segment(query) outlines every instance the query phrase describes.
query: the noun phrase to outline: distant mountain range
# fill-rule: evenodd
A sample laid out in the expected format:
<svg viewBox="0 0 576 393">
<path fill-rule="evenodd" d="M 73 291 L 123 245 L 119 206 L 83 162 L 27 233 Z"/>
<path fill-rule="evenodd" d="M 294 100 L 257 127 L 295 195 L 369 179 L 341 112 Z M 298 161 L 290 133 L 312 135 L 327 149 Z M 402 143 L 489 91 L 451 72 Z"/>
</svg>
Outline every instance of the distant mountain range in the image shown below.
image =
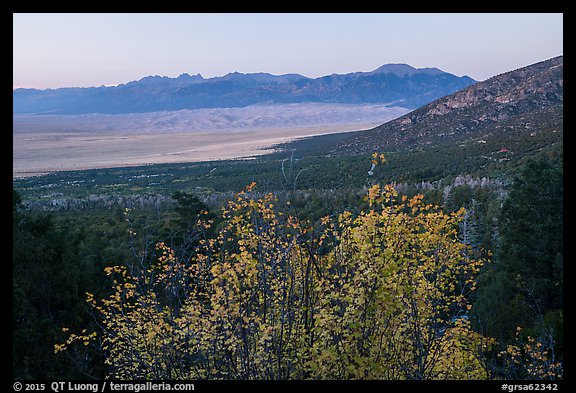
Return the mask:
<svg viewBox="0 0 576 393">
<path fill-rule="evenodd" d="M 60 114 L 85 114 L 90 113 L 113 114 L 138 113 L 207 108 L 236 108 L 259 104 L 303 103 L 382 104 L 392 107 L 417 108 L 439 98 L 473 85 L 476 81 L 467 76 L 459 77 L 435 68 L 415 68 L 405 64 L 386 64 L 372 71 L 329 75 L 317 78 L 310 78 L 297 74 L 273 75 L 266 73 L 230 73 L 224 76 L 205 79 L 200 75 L 183 74 L 176 78 L 157 76 L 149 76 L 136 81 L 112 87 L 66 88 L 40 90 L 36 89 L 16 89 L 13 93 L 13 113 Z"/>
<path fill-rule="evenodd" d="M 373 129 L 362 132 L 342 141 L 336 146 L 331 148 L 331 154 L 345 154 L 370 153 L 376 151 L 412 150 L 456 141 L 471 137 L 487 137 L 509 133 L 523 133 L 527 139 L 537 131 L 548 130 L 563 130 L 563 56 L 560 56 L 496 76 L 485 81 L 479 82 L 453 94 L 443 97 Z"/>
</svg>

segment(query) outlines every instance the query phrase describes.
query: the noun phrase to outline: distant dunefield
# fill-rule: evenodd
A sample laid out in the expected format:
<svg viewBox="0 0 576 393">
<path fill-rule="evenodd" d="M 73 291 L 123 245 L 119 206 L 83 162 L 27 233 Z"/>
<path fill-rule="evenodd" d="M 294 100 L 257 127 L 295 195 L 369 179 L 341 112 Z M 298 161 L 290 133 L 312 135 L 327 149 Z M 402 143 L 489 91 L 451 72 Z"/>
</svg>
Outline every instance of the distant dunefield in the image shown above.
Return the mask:
<svg viewBox="0 0 576 393">
<path fill-rule="evenodd" d="M 13 177 L 19 177 L 55 171 L 163 163 L 204 161 L 247 157 L 271 152 L 273 145 L 301 137 L 341 132 L 369 129 L 401 116 L 411 110 L 401 107 L 391 107 L 381 104 L 346 104 L 299 103 L 291 104 L 255 105 L 239 108 L 222 108 L 111 115 L 107 114 L 61 115 L 13 115 Z"/>
<path fill-rule="evenodd" d="M 289 104 L 252 105 L 238 108 L 216 108 L 124 114 L 92 114 L 70 115 L 32 114 L 14 114 L 13 130 L 14 134 L 25 132 L 65 132 L 74 131 L 128 133 L 145 133 L 235 130 L 274 128 L 363 124 L 373 123 L 381 124 L 407 113 L 410 109 L 382 104 L 295 103 Z"/>
</svg>

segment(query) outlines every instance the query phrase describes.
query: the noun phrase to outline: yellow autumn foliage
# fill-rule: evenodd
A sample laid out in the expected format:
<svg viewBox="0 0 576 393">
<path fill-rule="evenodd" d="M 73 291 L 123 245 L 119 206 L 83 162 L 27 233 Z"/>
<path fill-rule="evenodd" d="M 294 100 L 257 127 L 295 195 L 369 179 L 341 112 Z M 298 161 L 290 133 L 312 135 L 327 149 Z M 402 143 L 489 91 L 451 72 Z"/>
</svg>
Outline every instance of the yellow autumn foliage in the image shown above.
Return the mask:
<svg viewBox="0 0 576 393">
<path fill-rule="evenodd" d="M 421 196 L 400 199 L 392 186 L 373 186 L 368 191 L 369 211 L 355 215 L 347 211 L 336 217 L 326 217 L 313 230 L 300 222 L 297 217 L 279 213 L 277 199 L 270 193 L 256 199 L 251 196 L 256 184 L 252 184 L 223 208 L 224 223 L 216 238 L 201 241 L 192 256 L 180 258 L 164 243 L 157 243 L 158 263 L 134 276 L 121 266 L 106 268 L 106 273 L 113 277 L 113 295 L 98 301 L 89 293 L 87 301 L 96 310 L 102 330 L 98 334 L 72 335 L 66 344 L 57 344 L 54 349 L 59 352 L 75 341 L 97 341 L 105 352 L 111 378 L 120 379 L 487 379 L 481 356 L 494 342 L 473 332 L 465 316 L 469 306 L 467 299 L 483 261 L 472 259 L 466 246 L 457 240 L 457 225 L 464 212 L 445 214 L 438 207 L 424 204 Z M 212 225 L 201 221 L 197 225 Z"/>
</svg>

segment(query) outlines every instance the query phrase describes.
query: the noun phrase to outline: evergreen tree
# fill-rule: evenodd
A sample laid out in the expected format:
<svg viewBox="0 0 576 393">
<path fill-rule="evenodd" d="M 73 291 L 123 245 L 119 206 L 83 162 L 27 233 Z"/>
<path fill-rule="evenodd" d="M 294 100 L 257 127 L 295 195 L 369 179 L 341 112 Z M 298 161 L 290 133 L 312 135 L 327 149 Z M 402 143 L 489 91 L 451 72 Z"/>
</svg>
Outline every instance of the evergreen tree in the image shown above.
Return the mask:
<svg viewBox="0 0 576 393">
<path fill-rule="evenodd" d="M 490 336 L 500 339 L 502 343 L 508 343 L 515 338 L 518 325 L 522 327 L 524 332 L 539 337 L 552 334 L 555 342 L 554 350 L 561 357 L 562 348 L 563 268 L 563 171 L 561 165 L 554 165 L 544 158 L 538 161 L 529 161 L 520 175 L 515 178 L 509 194 L 502 207 L 498 228 L 499 240 L 493 263 L 479 279 L 479 292 L 474 308 L 474 317 L 477 327 Z"/>
<path fill-rule="evenodd" d="M 81 378 L 99 377 L 95 374 L 93 353 L 84 352 L 82 358 L 76 358 L 73 351 L 69 357 L 54 357 L 53 344 L 63 336 L 62 327 L 89 326 L 91 319 L 84 300 L 84 290 L 99 284 L 96 278 L 103 275 L 89 266 L 81 263 L 79 256 L 79 248 L 82 238 L 78 233 L 58 227 L 51 216 L 45 214 L 33 215 L 22 206 L 20 195 L 14 190 L 13 197 L 13 339 L 13 378 L 19 379 Z"/>
</svg>

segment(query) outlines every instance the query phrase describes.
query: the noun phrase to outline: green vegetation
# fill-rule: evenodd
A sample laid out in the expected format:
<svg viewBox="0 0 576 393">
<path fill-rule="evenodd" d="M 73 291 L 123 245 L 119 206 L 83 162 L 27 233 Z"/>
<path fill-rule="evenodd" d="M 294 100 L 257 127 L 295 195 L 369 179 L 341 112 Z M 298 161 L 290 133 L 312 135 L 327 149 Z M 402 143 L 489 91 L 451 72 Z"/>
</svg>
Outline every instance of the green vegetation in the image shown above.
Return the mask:
<svg viewBox="0 0 576 393">
<path fill-rule="evenodd" d="M 326 153 L 334 145 L 355 133 L 336 134 L 303 139 L 280 146 L 281 152 L 248 160 L 232 160 L 197 163 L 161 164 L 147 166 L 62 172 L 14 180 L 14 186 L 31 207 L 59 210 L 80 207 L 108 207 L 113 204 L 131 207 L 155 206 L 164 203 L 175 191 L 188 192 L 210 200 L 216 194 L 228 197 L 244 188 L 248 182 L 255 181 L 262 189 L 276 192 L 294 190 L 310 191 L 323 190 L 358 190 L 373 181 L 407 183 L 433 182 L 439 189 L 462 175 L 509 182 L 514 174 L 520 172 L 528 160 L 546 156 L 555 162 L 562 160 L 563 132 L 551 126 L 535 130 L 531 133 L 521 130 L 472 137 L 458 142 L 404 152 L 387 152 L 388 161 L 386 168 L 369 176 L 370 162 L 369 154 L 334 156 Z"/>
<path fill-rule="evenodd" d="M 515 178 L 508 196 L 501 210 L 498 228 L 499 240 L 492 266 L 485 270 L 479 281 L 480 289 L 475 304 L 474 312 L 477 328 L 502 342 L 511 342 L 518 333 L 514 327 L 523 326 L 521 337 L 537 337 L 550 353 L 546 360 L 554 364 L 556 356 L 562 358 L 563 348 L 563 195 L 562 167 L 553 166 L 547 161 L 543 160 L 536 162 L 529 162 L 521 174 Z M 516 379 L 529 378 L 525 369 L 504 372 L 505 376 Z"/>
<path fill-rule="evenodd" d="M 312 138 L 285 145 L 280 152 L 251 160 L 172 164 L 65 172 L 14 180 L 13 227 L 13 376 L 19 379 L 114 378 L 339 379 L 554 379 L 563 376 L 563 256 L 562 133 L 543 129 L 527 134 L 523 132 L 471 137 L 460 142 L 404 152 L 391 152 L 371 171 L 371 155 L 333 156 L 325 152 L 347 135 Z"/>
<path fill-rule="evenodd" d="M 421 197 L 400 198 L 392 187 L 372 186 L 368 192 L 369 211 L 353 219 L 350 211 L 333 218 L 325 217 L 317 234 L 292 215 L 285 216 L 275 205 L 278 201 L 271 193 L 257 199 L 250 195 L 254 183 L 228 203 L 218 235 L 201 240 L 187 258 L 180 257 L 162 241 L 155 246 L 161 257 L 138 272 L 123 266 L 108 267 L 106 273 L 114 277 L 114 293 L 101 301 L 88 292 L 87 298 L 104 326 L 101 331 L 70 334 L 67 344 L 55 344 L 55 352 L 62 352 L 73 342 L 89 343 L 99 340 L 105 353 L 111 376 L 116 379 L 419 379 L 487 378 L 481 356 L 492 342 L 472 331 L 468 322 L 458 317 L 467 309 L 466 296 L 474 288 L 474 277 L 483 261 L 467 257 L 465 244 L 453 241 L 456 235 L 454 227 L 461 212 L 444 214 L 436 207 L 422 203 Z M 211 227 L 213 220 L 197 219 L 196 226 L 200 231 Z"/>
<path fill-rule="evenodd" d="M 86 235 L 81 228 L 67 228 L 57 224 L 55 219 L 48 215 L 34 215 L 22 209 L 19 196 L 15 192 L 13 202 L 13 366 L 15 379 L 81 378 L 102 374 L 101 357 L 98 353 L 90 352 L 84 356 L 79 356 L 72 350 L 67 357 L 55 357 L 52 353 L 53 342 L 61 336 L 60 330 L 62 326 L 78 327 L 85 326 L 89 328 L 93 326 L 86 312 L 83 294 L 85 290 L 92 290 L 102 294 L 105 287 L 104 275 L 102 275 L 104 244 L 94 246 L 92 251 L 100 254 L 91 259 L 89 255 L 82 255 L 82 249 L 86 249 L 81 244 Z"/>
</svg>

